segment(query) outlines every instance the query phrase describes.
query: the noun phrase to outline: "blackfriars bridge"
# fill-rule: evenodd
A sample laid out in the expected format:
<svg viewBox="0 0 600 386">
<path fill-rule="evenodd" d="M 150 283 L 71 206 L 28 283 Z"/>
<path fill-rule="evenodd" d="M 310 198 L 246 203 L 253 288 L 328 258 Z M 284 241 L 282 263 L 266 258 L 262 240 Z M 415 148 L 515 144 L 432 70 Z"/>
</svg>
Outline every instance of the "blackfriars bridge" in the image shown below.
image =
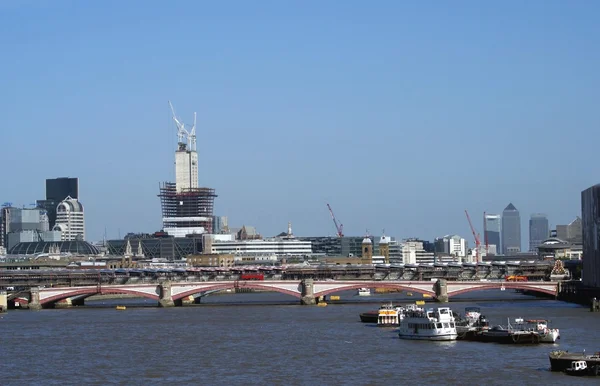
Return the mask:
<svg viewBox="0 0 600 386">
<path fill-rule="evenodd" d="M 302 305 L 316 304 L 319 298 L 338 292 L 362 288 L 383 288 L 417 292 L 431 297 L 440 302 L 448 302 L 451 297 L 472 291 L 518 289 L 558 296 L 561 282 L 551 281 L 523 282 L 501 281 L 449 281 L 442 279 L 435 281 L 412 281 L 392 280 L 384 281 L 362 280 L 328 280 L 302 279 L 296 280 L 243 281 L 238 280 L 228 281 L 193 282 L 185 281 L 164 281 L 152 284 L 132 284 L 73 286 L 48 288 L 32 287 L 27 290 L 14 292 L 9 295 L 9 301 L 17 301 L 23 306 L 33 309 L 49 308 L 66 301 L 73 305 L 83 305 L 85 298 L 95 295 L 126 294 L 156 300 L 161 307 L 180 306 L 187 302 L 193 302 L 195 298 L 209 292 L 243 288 L 284 293 L 298 299 Z"/>
</svg>

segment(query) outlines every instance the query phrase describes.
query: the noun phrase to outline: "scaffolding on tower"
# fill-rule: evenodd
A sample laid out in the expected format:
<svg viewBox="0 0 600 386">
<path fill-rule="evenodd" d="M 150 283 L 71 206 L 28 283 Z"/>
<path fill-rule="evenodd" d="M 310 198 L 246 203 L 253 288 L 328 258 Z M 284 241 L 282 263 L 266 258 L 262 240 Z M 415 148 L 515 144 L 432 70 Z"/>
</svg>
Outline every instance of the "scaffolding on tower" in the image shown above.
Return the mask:
<svg viewBox="0 0 600 386">
<path fill-rule="evenodd" d="M 163 225 L 163 230 L 182 228 L 194 228 L 203 227 L 205 233 L 212 233 L 214 200 L 217 196 L 214 189 L 210 188 L 188 188 L 178 192 L 175 183 L 169 182 L 163 182 L 160 186 L 160 193 L 159 195 L 161 202 Z"/>
</svg>

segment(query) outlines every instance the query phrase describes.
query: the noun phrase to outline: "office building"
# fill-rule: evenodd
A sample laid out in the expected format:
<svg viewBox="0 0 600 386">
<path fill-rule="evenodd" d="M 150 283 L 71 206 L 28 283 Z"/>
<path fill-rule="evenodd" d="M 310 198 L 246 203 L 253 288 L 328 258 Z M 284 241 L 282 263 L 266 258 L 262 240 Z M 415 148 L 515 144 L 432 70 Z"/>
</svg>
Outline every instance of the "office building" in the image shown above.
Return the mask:
<svg viewBox="0 0 600 386">
<path fill-rule="evenodd" d="M 504 255 L 509 255 L 521 252 L 521 225 L 520 214 L 516 207 L 511 202 L 504 210 L 502 214 L 502 251 Z"/>
<path fill-rule="evenodd" d="M 487 253 L 495 255 L 497 251 L 501 251 L 501 233 L 502 217 L 498 214 L 488 214 L 486 213 L 484 217 L 484 241 L 483 239 L 484 247 L 487 243 Z"/>
<path fill-rule="evenodd" d="M 400 262 L 404 264 L 422 264 L 433 263 L 435 259 L 435 254 L 432 252 L 427 252 L 424 248 L 423 241 L 418 239 L 405 239 L 400 244 L 401 258 Z M 394 259 L 392 259 L 393 264 L 394 263 L 398 262 Z"/>
<path fill-rule="evenodd" d="M 84 240 L 85 238 L 85 232 L 84 209 L 82 204 L 78 200 L 68 196 L 58 204 L 56 214 L 57 214 L 55 226 L 53 228 L 54 231 L 61 231 L 61 240 L 65 241 Z"/>
<path fill-rule="evenodd" d="M 582 263 L 582 282 L 584 286 L 600 288 L 600 183 L 583 191 L 581 195 L 582 215 L 583 250 Z"/>
<path fill-rule="evenodd" d="M 0 211 L 0 245 L 9 250 L 17 244 L 21 239 L 28 240 L 29 238 L 42 239 L 41 233 L 48 231 L 48 221 L 46 216 L 44 210 L 37 208 L 17 208 L 10 206 L 3 206 Z M 19 233 L 25 233 L 22 237 Z M 51 238 L 54 236 L 47 236 Z"/>
<path fill-rule="evenodd" d="M 465 239 L 457 235 L 446 235 L 446 236 L 435 239 L 435 251 L 436 255 L 441 255 L 457 257 L 462 261 L 461 259 L 467 256 L 467 243 Z"/>
<path fill-rule="evenodd" d="M 73 199 L 79 199 L 79 191 L 78 178 L 60 177 L 62 178 L 46 179 L 46 196 L 45 200 L 38 200 L 37 203 L 38 208 L 45 209 L 48 219 L 49 229 L 53 229 L 56 222 L 56 210 L 59 203 L 69 197 Z"/>
<path fill-rule="evenodd" d="M 553 236 L 573 244 L 582 244 L 582 219 L 577 216 L 572 222 L 567 225 L 556 225 L 556 229 L 553 233 Z"/>
<path fill-rule="evenodd" d="M 532 214 L 529 221 L 529 252 L 537 252 L 537 247 L 543 243 L 549 236 L 549 225 L 547 215 L 538 213 L 536 214 Z"/>
</svg>

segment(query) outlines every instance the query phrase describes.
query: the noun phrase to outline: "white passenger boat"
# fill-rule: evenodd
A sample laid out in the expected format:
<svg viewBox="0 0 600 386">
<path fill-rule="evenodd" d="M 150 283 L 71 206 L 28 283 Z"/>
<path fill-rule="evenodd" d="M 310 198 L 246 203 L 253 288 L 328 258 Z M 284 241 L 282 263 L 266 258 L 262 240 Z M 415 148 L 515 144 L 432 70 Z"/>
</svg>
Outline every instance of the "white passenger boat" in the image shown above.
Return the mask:
<svg viewBox="0 0 600 386">
<path fill-rule="evenodd" d="M 371 290 L 368 288 L 359 288 L 357 293 L 359 297 L 360 296 L 371 296 Z"/>
<path fill-rule="evenodd" d="M 422 310 L 409 310 L 405 311 L 403 320 L 400 322 L 399 333 L 399 337 L 402 339 L 425 340 L 444 341 L 456 340 L 457 334 L 454 317 L 450 308 L 446 307 L 441 307 L 434 309 Z"/>
</svg>

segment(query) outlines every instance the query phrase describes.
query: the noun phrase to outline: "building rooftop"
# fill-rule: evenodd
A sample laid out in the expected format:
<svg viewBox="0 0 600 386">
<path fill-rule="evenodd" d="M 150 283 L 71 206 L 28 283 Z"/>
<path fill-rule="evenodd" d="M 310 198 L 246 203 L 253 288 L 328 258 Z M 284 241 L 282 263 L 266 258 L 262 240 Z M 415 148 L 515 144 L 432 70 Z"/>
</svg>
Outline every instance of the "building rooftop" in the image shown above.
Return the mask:
<svg viewBox="0 0 600 386">
<path fill-rule="evenodd" d="M 46 253 L 50 253 L 52 249 L 58 249 L 60 253 L 68 253 L 82 255 L 97 255 L 100 253 L 97 247 L 83 240 L 79 240 L 75 241 L 53 241 L 23 242 L 16 245 L 8 251 L 10 255 L 36 255 Z"/>
</svg>

